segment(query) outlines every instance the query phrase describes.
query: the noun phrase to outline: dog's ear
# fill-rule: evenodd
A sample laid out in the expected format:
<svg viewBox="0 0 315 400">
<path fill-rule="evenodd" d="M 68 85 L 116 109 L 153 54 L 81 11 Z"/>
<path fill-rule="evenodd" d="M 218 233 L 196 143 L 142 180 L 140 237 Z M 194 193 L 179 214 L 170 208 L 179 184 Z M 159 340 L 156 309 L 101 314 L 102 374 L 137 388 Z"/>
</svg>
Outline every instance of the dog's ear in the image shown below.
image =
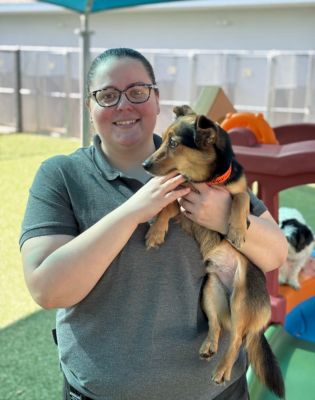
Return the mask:
<svg viewBox="0 0 315 400">
<path fill-rule="evenodd" d="M 218 128 L 216 124 L 205 116 L 200 114 L 196 119 L 195 124 L 195 143 L 198 148 L 206 150 L 212 146 L 216 141 L 218 133 Z"/>
<path fill-rule="evenodd" d="M 181 116 L 192 115 L 196 115 L 196 113 L 192 110 L 190 106 L 186 105 L 181 105 L 183 106 L 176 106 L 173 108 L 173 112 L 176 116 L 176 118 L 180 117 Z"/>
</svg>

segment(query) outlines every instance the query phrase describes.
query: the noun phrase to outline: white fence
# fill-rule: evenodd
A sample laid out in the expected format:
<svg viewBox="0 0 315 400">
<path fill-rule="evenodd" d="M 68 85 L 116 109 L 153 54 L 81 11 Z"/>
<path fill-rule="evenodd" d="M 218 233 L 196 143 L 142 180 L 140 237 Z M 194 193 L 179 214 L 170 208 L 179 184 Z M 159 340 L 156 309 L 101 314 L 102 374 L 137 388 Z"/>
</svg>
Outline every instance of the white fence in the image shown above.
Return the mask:
<svg viewBox="0 0 315 400">
<path fill-rule="evenodd" d="M 193 104 L 203 86 L 221 86 L 238 111 L 262 112 L 272 126 L 296 122 L 315 122 L 315 51 L 301 52 L 267 51 L 222 51 L 139 49 L 150 60 L 155 70 L 161 96 L 161 110 L 156 131 L 161 132 L 169 123 L 172 117 L 172 107 L 177 104 Z M 31 132 L 52 133 L 70 137 L 79 137 L 79 114 L 79 71 L 78 48 L 7 47 L 0 46 L 0 132 L 26 131 Z M 91 52 L 92 58 L 104 49 L 94 48 Z"/>
</svg>

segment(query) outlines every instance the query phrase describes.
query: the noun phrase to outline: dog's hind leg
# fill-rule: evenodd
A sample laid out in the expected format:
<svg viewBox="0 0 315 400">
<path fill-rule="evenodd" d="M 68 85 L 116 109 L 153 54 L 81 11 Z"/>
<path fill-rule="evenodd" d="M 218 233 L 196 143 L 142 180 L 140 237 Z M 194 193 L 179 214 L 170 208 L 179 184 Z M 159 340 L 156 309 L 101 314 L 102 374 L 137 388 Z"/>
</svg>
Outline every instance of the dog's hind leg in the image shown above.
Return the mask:
<svg viewBox="0 0 315 400">
<path fill-rule="evenodd" d="M 287 281 L 290 286 L 296 290 L 299 290 L 300 288 L 299 278 L 299 274 L 303 266 L 302 262 L 300 260 L 297 262 L 293 262 L 291 265 L 291 272 L 288 276 L 288 280 Z"/>
<path fill-rule="evenodd" d="M 230 299 L 230 339 L 228 348 L 216 369 L 212 377 L 213 380 L 217 383 L 222 383 L 230 380 L 232 370 L 242 344 L 243 339 L 247 332 L 250 322 L 250 318 L 251 316 L 247 309 L 247 302 L 250 300 L 246 298 L 246 279 L 247 263 L 245 258 L 239 254 L 238 259 L 238 266 L 234 276 L 233 287 L 233 292 Z"/>
<path fill-rule="evenodd" d="M 207 336 L 200 348 L 199 353 L 200 357 L 204 359 L 208 359 L 218 351 L 218 343 L 221 330 L 221 326 L 222 316 L 223 316 L 229 313 L 229 308 L 227 295 L 226 291 L 217 275 L 213 272 L 208 274 L 207 280 L 203 288 L 202 307 L 208 318 L 208 323 L 209 327 Z"/>
<path fill-rule="evenodd" d="M 223 358 L 220 362 L 215 371 L 212 377 L 213 381 L 217 383 L 224 383 L 225 381 L 229 381 L 231 376 L 231 372 L 237 357 L 242 344 L 243 338 L 243 333 L 245 329 L 242 322 L 238 324 L 233 324 L 233 320 L 231 325 L 235 325 L 232 328 L 230 342 L 227 350 Z"/>
</svg>

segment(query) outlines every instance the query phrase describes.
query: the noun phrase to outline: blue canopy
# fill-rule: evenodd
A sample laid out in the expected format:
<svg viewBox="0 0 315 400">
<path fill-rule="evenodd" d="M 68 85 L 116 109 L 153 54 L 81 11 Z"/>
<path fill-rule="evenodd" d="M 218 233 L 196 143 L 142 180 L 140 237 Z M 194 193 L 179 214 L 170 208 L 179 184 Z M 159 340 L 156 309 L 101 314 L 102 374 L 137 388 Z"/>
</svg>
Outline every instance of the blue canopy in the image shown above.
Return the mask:
<svg viewBox="0 0 315 400">
<path fill-rule="evenodd" d="M 90 141 L 90 137 L 89 132 L 90 128 L 88 111 L 85 102 L 85 98 L 86 78 L 90 63 L 90 37 L 91 33 L 89 29 L 89 14 L 91 13 L 126 7 L 131 7 L 139 5 L 180 1 L 181 0 L 38 0 L 36 1 L 54 4 L 74 11 L 80 13 L 80 29 L 78 32 L 80 36 L 80 91 L 81 103 L 80 108 L 81 112 L 80 125 L 80 134 L 83 147 L 89 145 Z"/>
<path fill-rule="evenodd" d="M 150 4 L 166 2 L 175 1 L 180 1 L 178 0 L 45 0 L 46 3 L 50 3 L 64 7 L 75 11 L 81 13 L 91 12 L 95 12 L 125 7 L 130 7 L 138 5 Z"/>
</svg>

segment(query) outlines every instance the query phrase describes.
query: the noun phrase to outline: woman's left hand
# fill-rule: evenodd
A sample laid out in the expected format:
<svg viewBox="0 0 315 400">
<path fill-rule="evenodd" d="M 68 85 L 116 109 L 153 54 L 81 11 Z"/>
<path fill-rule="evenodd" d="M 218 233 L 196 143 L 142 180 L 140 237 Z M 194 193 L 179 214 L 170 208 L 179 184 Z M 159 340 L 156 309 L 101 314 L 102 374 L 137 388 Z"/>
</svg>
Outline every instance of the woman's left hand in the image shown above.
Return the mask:
<svg viewBox="0 0 315 400">
<path fill-rule="evenodd" d="M 263 271 L 267 272 L 279 267 L 285 262 L 287 254 L 287 243 L 286 239 L 275 220 L 274 220 L 268 211 L 266 211 L 258 217 L 251 215 L 249 216 L 251 224 L 246 234 L 246 240 L 242 247 L 241 252 Z M 191 220 L 207 228 L 218 232 L 224 235 L 227 233 L 232 200 L 230 193 L 222 186 L 216 186 L 210 187 L 203 183 L 201 184 L 192 184 L 196 191 L 192 191 L 178 200 L 181 207 L 181 211 Z"/>
<path fill-rule="evenodd" d="M 206 183 L 191 184 L 195 190 L 193 190 L 185 196 L 179 199 L 179 203 L 181 207 L 181 211 L 190 219 L 198 224 L 222 234 L 226 234 L 228 229 L 228 220 L 230 215 L 231 205 L 231 195 L 225 188 L 220 186 L 210 187 Z"/>
</svg>

